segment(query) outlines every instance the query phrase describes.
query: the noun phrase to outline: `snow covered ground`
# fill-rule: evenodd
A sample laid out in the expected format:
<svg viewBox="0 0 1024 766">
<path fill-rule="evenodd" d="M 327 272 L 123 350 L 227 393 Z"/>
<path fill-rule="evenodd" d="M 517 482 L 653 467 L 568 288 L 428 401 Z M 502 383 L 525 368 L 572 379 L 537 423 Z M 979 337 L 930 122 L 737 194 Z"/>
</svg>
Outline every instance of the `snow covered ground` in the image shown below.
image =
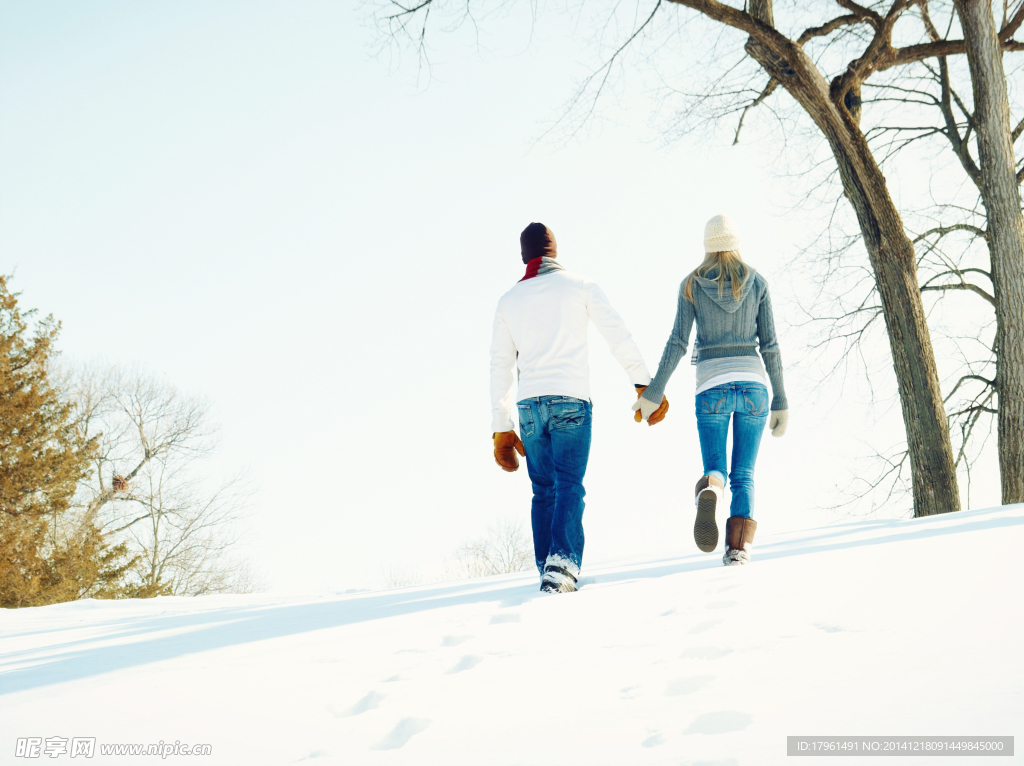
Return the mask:
<svg viewBox="0 0 1024 766">
<path fill-rule="evenodd" d="M 541 595 L 532 573 L 388 591 L 315 597 L 227 596 L 119 602 L 88 601 L 0 613 L 0 764 L 83 762 L 66 754 L 35 759 L 16 757 L 17 738 L 96 738 L 94 763 L 320 764 L 784 764 L 787 735 L 1012 735 L 1024 746 L 1024 667 L 1020 653 L 1024 631 L 1024 505 L 918 520 L 872 520 L 759 538 L 752 566 L 727 568 L 683 539 L 677 559 L 586 566 L 579 594 Z M 212 745 L 206 756 L 102 756 L 100 745 L 171 742 Z M 1014 763 L 1020 756 L 982 763 Z"/>
</svg>

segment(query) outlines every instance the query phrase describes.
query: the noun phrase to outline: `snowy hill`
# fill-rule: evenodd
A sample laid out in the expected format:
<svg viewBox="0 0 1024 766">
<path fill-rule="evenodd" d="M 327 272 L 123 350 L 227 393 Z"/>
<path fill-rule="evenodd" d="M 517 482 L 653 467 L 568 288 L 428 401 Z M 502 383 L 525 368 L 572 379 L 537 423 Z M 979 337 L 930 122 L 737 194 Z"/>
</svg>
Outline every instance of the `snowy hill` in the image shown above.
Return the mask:
<svg viewBox="0 0 1024 766">
<path fill-rule="evenodd" d="M 67 763 L 348 764 L 784 764 L 787 735 L 1013 735 L 1024 745 L 1024 665 L 1021 661 L 1024 505 L 917 520 L 859 522 L 758 539 L 752 566 L 727 568 L 681 539 L 679 559 L 587 566 L 578 594 L 542 595 L 533 573 L 390 591 L 315 597 L 227 596 L 122 602 L 89 601 L 0 613 L 0 764 Z M 16 740 L 28 738 L 96 738 L 94 759 L 16 757 Z M 207 756 L 103 756 L 100 746 L 173 742 L 211 745 Z"/>
</svg>

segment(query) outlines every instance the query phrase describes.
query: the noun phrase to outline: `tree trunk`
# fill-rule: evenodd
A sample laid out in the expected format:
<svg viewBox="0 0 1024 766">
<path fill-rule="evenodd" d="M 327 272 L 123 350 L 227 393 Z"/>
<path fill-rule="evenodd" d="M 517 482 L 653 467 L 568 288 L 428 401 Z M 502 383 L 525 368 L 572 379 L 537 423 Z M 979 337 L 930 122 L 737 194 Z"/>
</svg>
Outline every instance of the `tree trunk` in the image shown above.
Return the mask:
<svg viewBox="0 0 1024 766">
<path fill-rule="evenodd" d="M 887 189 L 885 178 L 846 103 L 846 93 L 832 94 L 817 68 L 800 47 L 792 44 L 782 57 L 751 36 L 746 46 L 747 52 L 794 97 L 819 127 L 834 153 L 845 193 L 856 213 L 876 279 L 889 338 L 907 438 L 911 469 L 915 517 L 960 510 L 960 501 L 955 464 L 934 354 L 917 278 L 915 251 Z M 770 2 L 760 2 L 766 6 L 770 15 Z"/>
<path fill-rule="evenodd" d="M 910 457 L 915 517 L 960 510 L 960 501 L 954 457 L 934 354 L 918 281 L 915 251 L 888 191 L 884 176 L 874 159 L 863 135 L 847 112 L 845 133 L 829 131 L 826 135 L 836 160 L 846 196 L 855 210 L 874 273 L 883 309 L 898 386 Z"/>
<path fill-rule="evenodd" d="M 975 119 L 981 174 L 981 191 L 988 219 L 988 240 L 997 319 L 996 339 L 998 411 L 998 444 L 1002 500 L 1003 504 L 1024 502 L 1024 227 L 1012 140 L 1007 90 L 1001 49 L 990 0 L 956 0 L 956 6 L 963 30 L 973 87 Z"/>
</svg>

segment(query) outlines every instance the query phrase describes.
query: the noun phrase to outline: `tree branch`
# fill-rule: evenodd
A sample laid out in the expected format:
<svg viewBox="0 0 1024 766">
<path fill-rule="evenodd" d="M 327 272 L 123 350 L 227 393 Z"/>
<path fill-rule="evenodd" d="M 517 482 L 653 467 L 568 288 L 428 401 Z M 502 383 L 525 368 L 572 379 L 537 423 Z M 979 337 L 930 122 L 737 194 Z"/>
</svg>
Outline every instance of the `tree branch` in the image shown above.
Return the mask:
<svg viewBox="0 0 1024 766">
<path fill-rule="evenodd" d="M 837 17 L 822 25 L 806 29 L 796 40 L 797 45 L 802 46 L 812 39 L 828 35 L 844 26 L 865 21 L 864 16 L 857 14 L 850 14 L 843 16 Z M 770 78 L 762 93 L 743 109 L 738 122 L 733 144 L 738 144 L 740 133 L 747 113 L 765 101 L 776 89 L 779 83 L 775 78 Z"/>
<path fill-rule="evenodd" d="M 115 529 L 107 531 L 103 534 L 113 535 L 123 531 L 129 528 L 138 522 L 151 517 L 152 513 L 151 511 L 147 511 L 146 513 Z"/>
<path fill-rule="evenodd" d="M 851 0 L 836 0 L 838 5 L 850 11 L 859 18 L 869 23 L 877 29 L 882 25 L 883 21 L 882 17 L 878 13 Z"/>
<path fill-rule="evenodd" d="M 1015 143 L 1024 131 L 1024 119 L 1022 119 L 1013 130 L 1011 135 L 1012 137 L 1012 141 Z"/>
<path fill-rule="evenodd" d="M 981 172 L 970 153 L 970 148 L 965 136 L 961 136 L 953 111 L 951 97 L 952 93 L 947 60 L 945 56 L 939 58 L 939 63 L 941 94 L 939 105 L 945 124 L 944 134 L 946 135 L 965 171 L 977 188 L 981 189 Z"/>
<path fill-rule="evenodd" d="M 979 295 L 992 305 L 995 306 L 995 301 L 994 297 L 978 286 L 971 283 L 961 282 L 963 283 L 954 284 L 931 286 L 924 286 L 920 288 L 921 292 L 930 291 L 967 290 L 975 293 Z"/>
<path fill-rule="evenodd" d="M 961 55 L 966 53 L 964 40 L 941 40 L 943 41 L 925 43 L 893 49 L 889 56 L 879 61 L 876 67 L 876 71 L 883 71 L 896 66 L 903 65 L 931 58 L 936 58 L 944 56 Z M 1024 50 L 1024 44 L 1013 40 L 1005 40 L 1002 45 L 1004 52 L 1012 52 Z"/>
<path fill-rule="evenodd" d="M 658 0 L 649 15 L 600 67 L 583 80 L 569 106 L 557 121 L 541 134 L 541 138 L 545 137 L 557 128 L 581 100 L 592 82 L 600 76 L 600 81 L 594 94 L 590 101 L 590 106 L 581 122 L 586 122 L 592 115 L 596 107 L 597 102 L 605 88 L 615 62 L 618 58 L 644 30 L 653 20 L 664 0 Z"/>
<path fill-rule="evenodd" d="M 775 78 L 770 78 L 765 88 L 759 96 L 751 103 L 746 106 L 741 113 L 737 126 L 734 138 L 733 145 L 738 144 L 740 134 L 746 114 L 750 110 L 763 103 L 765 99 L 773 93 L 779 84 Z"/>
<path fill-rule="evenodd" d="M 961 377 L 954 387 L 943 401 L 948 402 L 950 398 L 954 395 L 963 383 L 970 380 L 976 380 L 984 383 L 987 387 L 996 388 L 996 380 L 990 380 L 981 376 L 973 374 L 969 374 Z"/>
<path fill-rule="evenodd" d="M 820 26 L 808 28 L 797 39 L 797 44 L 802 46 L 813 38 L 825 36 L 844 26 L 864 21 L 862 16 L 855 14 L 848 15 L 837 17 Z"/>
<path fill-rule="evenodd" d="M 987 232 L 975 226 L 968 224 L 954 224 L 946 227 L 936 227 L 925 232 L 913 239 L 913 243 L 915 244 L 934 234 L 938 234 L 940 238 L 956 231 L 967 231 L 976 235 L 976 236 L 987 240 Z M 966 269 L 963 271 L 981 271 L 977 269 Z M 980 272 L 987 275 L 987 272 Z"/>
<path fill-rule="evenodd" d="M 866 49 L 859 57 L 849 64 L 845 72 L 833 81 L 831 89 L 833 100 L 844 98 L 848 90 L 855 89 L 877 69 L 879 62 L 894 55 L 891 45 L 892 31 L 901 13 L 912 5 L 912 0 L 895 0 L 884 18 L 873 12 L 876 33 Z"/>
<path fill-rule="evenodd" d="M 1018 9 L 1014 15 L 999 32 L 999 37 L 1000 41 L 1005 42 L 1009 41 L 1024 22 L 1024 3 Z"/>
<path fill-rule="evenodd" d="M 710 18 L 754 37 L 776 55 L 784 57 L 790 50 L 794 43 L 779 32 L 772 26 L 743 11 L 714 0 L 669 0 L 669 2 L 691 8 Z"/>
</svg>

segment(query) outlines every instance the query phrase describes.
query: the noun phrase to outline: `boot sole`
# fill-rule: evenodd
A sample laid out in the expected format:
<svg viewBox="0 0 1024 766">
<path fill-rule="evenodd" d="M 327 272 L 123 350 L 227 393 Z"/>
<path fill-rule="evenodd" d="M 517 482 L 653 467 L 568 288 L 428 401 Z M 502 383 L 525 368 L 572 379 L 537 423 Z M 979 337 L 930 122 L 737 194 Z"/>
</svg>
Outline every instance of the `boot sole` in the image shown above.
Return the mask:
<svg viewBox="0 0 1024 766">
<path fill-rule="evenodd" d="M 540 592 L 551 593 L 566 593 L 577 592 L 577 589 L 573 583 L 565 582 L 559 584 L 549 581 L 543 581 L 540 587 Z"/>
<path fill-rule="evenodd" d="M 694 527 L 694 540 L 700 550 L 704 552 L 714 552 L 717 548 L 719 537 L 719 530 L 717 526 L 716 515 L 717 498 L 713 492 L 704 489 L 698 497 L 696 517 Z"/>
</svg>

